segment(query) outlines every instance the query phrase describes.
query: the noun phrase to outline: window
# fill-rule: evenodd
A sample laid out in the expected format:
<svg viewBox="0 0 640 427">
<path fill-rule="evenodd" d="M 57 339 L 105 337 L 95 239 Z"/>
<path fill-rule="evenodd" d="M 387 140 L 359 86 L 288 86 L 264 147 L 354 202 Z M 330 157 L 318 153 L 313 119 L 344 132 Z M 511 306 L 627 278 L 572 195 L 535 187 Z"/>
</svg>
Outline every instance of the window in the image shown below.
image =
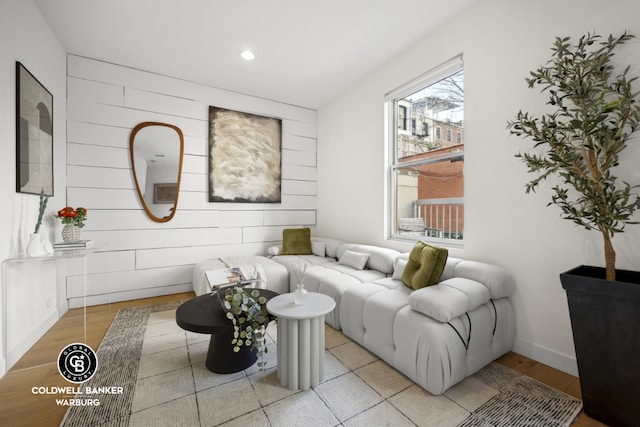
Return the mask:
<svg viewBox="0 0 640 427">
<path fill-rule="evenodd" d="M 403 130 L 407 130 L 407 110 L 406 106 L 399 106 L 398 109 L 398 129 Z"/>
<path fill-rule="evenodd" d="M 417 240 L 424 239 L 450 245 L 462 245 L 464 232 L 464 74 L 462 57 L 458 56 L 386 95 L 385 100 L 388 121 L 386 125 L 387 132 L 388 162 L 387 188 L 388 200 L 388 235 L 393 238 Z M 400 131 L 402 123 L 408 120 L 416 124 L 405 131 Z M 434 127 L 434 136 L 428 132 L 429 127 Z M 441 140 L 443 130 L 446 138 Z"/>
</svg>

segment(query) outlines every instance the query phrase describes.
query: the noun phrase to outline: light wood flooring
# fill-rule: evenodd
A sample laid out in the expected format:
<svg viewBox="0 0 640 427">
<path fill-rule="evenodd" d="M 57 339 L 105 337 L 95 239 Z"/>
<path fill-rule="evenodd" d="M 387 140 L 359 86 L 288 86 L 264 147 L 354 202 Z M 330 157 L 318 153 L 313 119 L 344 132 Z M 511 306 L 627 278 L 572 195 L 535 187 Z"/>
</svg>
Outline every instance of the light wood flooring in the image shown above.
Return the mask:
<svg viewBox="0 0 640 427">
<path fill-rule="evenodd" d="M 45 427 L 58 426 L 63 418 L 67 408 L 55 405 L 55 399 L 51 396 L 32 394 L 32 387 L 73 386 L 58 373 L 56 362 L 60 349 L 73 342 L 84 342 L 96 351 L 111 324 L 117 311 L 123 308 L 148 305 L 193 298 L 193 292 L 87 307 L 86 312 L 86 343 L 84 339 L 84 309 L 70 310 L 20 359 L 0 381 L 0 425 L 12 426 Z M 580 386 L 577 378 L 512 352 L 497 360 L 502 364 L 573 396 L 580 398 Z M 588 427 L 605 426 L 581 413 L 572 426 Z"/>
</svg>

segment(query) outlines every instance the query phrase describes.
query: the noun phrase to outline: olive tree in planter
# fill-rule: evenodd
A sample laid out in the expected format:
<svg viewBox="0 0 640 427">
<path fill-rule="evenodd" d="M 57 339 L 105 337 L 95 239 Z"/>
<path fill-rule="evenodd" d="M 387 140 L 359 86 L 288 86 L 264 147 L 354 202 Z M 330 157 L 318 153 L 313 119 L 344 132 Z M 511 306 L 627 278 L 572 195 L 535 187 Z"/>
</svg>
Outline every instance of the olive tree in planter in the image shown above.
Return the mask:
<svg viewBox="0 0 640 427">
<path fill-rule="evenodd" d="M 521 110 L 508 125 L 509 133 L 533 139 L 536 150 L 517 155 L 537 177 L 526 184 L 526 192 L 534 192 L 541 182 L 551 176 L 559 178 L 549 203 L 561 207 L 563 217 L 582 227 L 599 232 L 603 236 L 605 267 L 580 266 L 560 275 L 561 281 L 567 293 L 585 412 L 592 417 L 613 425 L 635 425 L 640 419 L 640 366 L 637 362 L 640 358 L 640 273 L 616 269 L 613 236 L 624 231 L 626 225 L 637 223 L 633 219 L 634 212 L 640 207 L 640 198 L 632 185 L 617 178 L 614 171 L 619 162 L 621 153 L 630 142 L 640 122 L 640 106 L 633 85 L 636 78 L 629 76 L 629 67 L 619 72 L 612 60 L 616 48 L 634 37 L 624 32 L 621 36 L 604 38 L 595 34 L 588 34 L 573 43 L 569 37 L 556 38 L 549 63 L 531 72 L 527 82 L 530 88 L 539 87 L 547 94 L 551 112 L 537 117 Z"/>
</svg>

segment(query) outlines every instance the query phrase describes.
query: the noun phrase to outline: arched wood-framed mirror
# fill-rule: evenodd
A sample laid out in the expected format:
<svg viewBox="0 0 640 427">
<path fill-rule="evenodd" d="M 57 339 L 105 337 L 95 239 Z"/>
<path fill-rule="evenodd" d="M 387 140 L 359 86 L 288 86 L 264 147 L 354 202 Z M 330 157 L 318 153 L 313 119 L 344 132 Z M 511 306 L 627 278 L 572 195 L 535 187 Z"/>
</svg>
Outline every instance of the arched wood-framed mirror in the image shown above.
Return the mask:
<svg viewBox="0 0 640 427">
<path fill-rule="evenodd" d="M 136 184 L 137 193 L 145 211 L 151 220 L 158 222 L 166 222 L 172 219 L 175 214 L 178 201 L 184 150 L 184 139 L 181 129 L 173 125 L 159 122 L 144 122 L 137 125 L 132 131 L 130 137 L 130 154 L 134 179 Z"/>
</svg>

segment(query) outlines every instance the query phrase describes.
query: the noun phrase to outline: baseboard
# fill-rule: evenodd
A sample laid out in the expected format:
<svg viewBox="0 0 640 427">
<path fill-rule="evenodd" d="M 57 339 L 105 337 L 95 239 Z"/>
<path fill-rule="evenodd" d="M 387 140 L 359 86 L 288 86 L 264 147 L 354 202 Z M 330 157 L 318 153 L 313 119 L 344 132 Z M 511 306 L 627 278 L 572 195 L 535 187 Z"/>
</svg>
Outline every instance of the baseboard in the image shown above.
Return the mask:
<svg viewBox="0 0 640 427">
<path fill-rule="evenodd" d="M 0 359 L 0 379 L 5 375 L 8 369 L 7 370 L 6 363 L 6 358 L 2 357 Z"/>
<path fill-rule="evenodd" d="M 153 297 L 193 291 L 193 287 L 190 282 L 186 284 L 182 284 L 152 288 L 148 288 L 105 294 L 88 296 L 86 298 L 70 298 L 68 301 L 69 309 L 81 308 L 85 306 L 89 306 L 112 303 L 122 301 L 128 301 L 137 299 Z"/>
<path fill-rule="evenodd" d="M 7 372 L 40 338 L 59 320 L 59 314 L 57 311 L 53 311 L 50 315 L 46 317 L 43 321 L 26 335 L 12 348 L 7 348 L 7 355 L 4 366 L 6 367 Z"/>
<path fill-rule="evenodd" d="M 569 374 L 578 377 L 578 370 L 575 356 L 571 356 L 560 353 L 516 337 L 514 343 L 512 351 Z"/>
</svg>

